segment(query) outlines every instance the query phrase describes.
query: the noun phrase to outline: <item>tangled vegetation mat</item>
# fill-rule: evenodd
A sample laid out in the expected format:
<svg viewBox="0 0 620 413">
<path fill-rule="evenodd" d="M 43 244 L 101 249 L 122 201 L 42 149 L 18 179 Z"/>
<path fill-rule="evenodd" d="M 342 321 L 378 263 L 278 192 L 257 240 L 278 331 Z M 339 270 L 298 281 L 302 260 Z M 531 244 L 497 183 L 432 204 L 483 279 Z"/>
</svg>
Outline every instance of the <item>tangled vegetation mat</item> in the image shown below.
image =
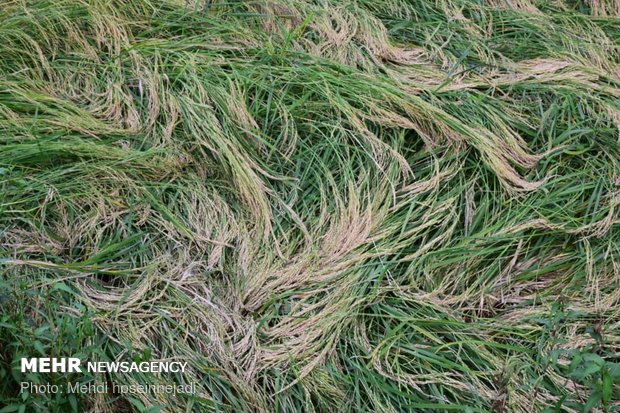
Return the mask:
<svg viewBox="0 0 620 413">
<path fill-rule="evenodd" d="M 334 0 L 296 1 L 0 0 L 0 412 L 541 412 L 620 412 L 620 3 L 616 0 Z M 20 358 L 45 356 L 104 361 L 139 360 L 188 362 L 184 374 L 118 373 L 28 373 L 20 371 Z M 41 393 L 20 391 L 22 383 L 196 384 L 195 394 Z"/>
</svg>

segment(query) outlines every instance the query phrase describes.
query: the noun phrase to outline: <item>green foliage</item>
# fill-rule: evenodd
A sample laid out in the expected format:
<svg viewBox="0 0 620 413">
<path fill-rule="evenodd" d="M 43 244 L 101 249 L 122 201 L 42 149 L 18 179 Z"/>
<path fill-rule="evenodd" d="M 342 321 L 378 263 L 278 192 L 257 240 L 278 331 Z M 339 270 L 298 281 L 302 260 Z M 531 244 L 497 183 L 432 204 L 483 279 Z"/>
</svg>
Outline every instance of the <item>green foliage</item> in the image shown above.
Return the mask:
<svg viewBox="0 0 620 413">
<path fill-rule="evenodd" d="M 564 407 L 583 412 L 589 412 L 598 409 L 602 411 L 612 411 L 612 402 L 616 400 L 614 387 L 620 383 L 620 358 L 613 348 L 613 343 L 607 342 L 607 334 L 601 331 L 601 324 L 597 323 L 586 328 L 586 332 L 590 335 L 593 341 L 590 345 L 579 348 L 562 348 L 566 341 L 561 338 L 559 331 L 564 323 L 570 323 L 578 320 L 585 315 L 575 311 L 567 311 L 561 302 L 554 305 L 549 319 L 542 320 L 553 344 L 545 361 L 545 365 L 561 374 L 566 379 L 567 389 L 569 383 L 582 390 L 572 394 L 568 392 L 561 398 L 554 408 L 546 408 L 546 412 L 562 412 Z"/>
<path fill-rule="evenodd" d="M 9 311 L 3 311 L 0 320 L 0 379 L 4 385 L 0 390 L 0 397 L 3 401 L 3 412 L 38 412 L 42 411 L 59 412 L 78 412 L 79 395 L 68 394 L 32 393 L 28 391 L 20 392 L 20 382 L 27 382 L 35 384 L 66 385 L 68 380 L 89 381 L 95 379 L 88 373 L 67 375 L 60 373 L 21 373 L 20 368 L 21 357 L 60 357 L 66 355 L 87 359 L 104 356 L 105 346 L 103 338 L 97 333 L 92 321 L 93 314 L 75 300 L 75 292 L 64 282 L 43 277 L 38 285 L 29 285 L 8 280 L 0 282 L 3 290 L 8 292 L 9 296 L 3 296 L 4 305 L 11 304 Z M 66 309 L 73 308 L 78 311 L 82 311 L 82 316 L 77 317 Z"/>
</svg>

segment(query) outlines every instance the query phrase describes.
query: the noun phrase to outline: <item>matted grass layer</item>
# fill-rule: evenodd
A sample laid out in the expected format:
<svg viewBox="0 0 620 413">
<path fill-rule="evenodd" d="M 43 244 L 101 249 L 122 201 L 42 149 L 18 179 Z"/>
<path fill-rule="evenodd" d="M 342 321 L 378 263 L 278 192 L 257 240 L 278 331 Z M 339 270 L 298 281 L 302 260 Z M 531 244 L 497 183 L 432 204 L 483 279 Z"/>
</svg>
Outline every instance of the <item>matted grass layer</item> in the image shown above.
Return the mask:
<svg viewBox="0 0 620 413">
<path fill-rule="evenodd" d="M 563 1 L 553 0 L 345 0 L 290 1 L 0 0 L 0 412 L 244 411 L 251 412 L 460 412 L 620 411 L 620 3 L 616 0 Z M 114 374 L 100 375 L 24 374 L 19 371 L 20 356 L 75 356 L 91 360 L 187 360 L 187 374 Z M 19 394 L 19 382 L 67 384 L 67 380 L 129 384 L 197 384 L 197 395 Z"/>
</svg>

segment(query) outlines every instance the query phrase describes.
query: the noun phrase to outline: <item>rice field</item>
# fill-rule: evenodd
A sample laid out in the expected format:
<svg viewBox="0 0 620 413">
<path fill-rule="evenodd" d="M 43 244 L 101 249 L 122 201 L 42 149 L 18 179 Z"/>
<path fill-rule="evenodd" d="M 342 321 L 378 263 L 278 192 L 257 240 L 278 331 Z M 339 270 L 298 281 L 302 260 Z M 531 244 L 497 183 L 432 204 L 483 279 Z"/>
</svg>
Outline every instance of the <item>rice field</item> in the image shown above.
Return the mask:
<svg viewBox="0 0 620 413">
<path fill-rule="evenodd" d="M 0 412 L 466 412 L 620 412 L 620 0 L 162 0 L 0 0 Z M 185 373 L 22 373 L 21 357 L 71 357 L 100 361 L 187 361 Z M 20 391 L 24 381 L 40 384 L 196 385 L 196 393 L 37 393 Z"/>
</svg>

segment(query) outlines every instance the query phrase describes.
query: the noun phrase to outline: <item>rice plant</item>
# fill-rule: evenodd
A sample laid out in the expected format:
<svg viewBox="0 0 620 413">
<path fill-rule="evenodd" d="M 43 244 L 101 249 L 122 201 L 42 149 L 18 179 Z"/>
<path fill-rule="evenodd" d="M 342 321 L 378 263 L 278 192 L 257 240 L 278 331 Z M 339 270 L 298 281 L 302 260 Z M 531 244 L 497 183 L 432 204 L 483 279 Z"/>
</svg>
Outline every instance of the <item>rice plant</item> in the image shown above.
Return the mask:
<svg viewBox="0 0 620 413">
<path fill-rule="evenodd" d="M 226 0 L 0 0 L 0 412 L 609 412 L 620 411 L 620 2 L 616 0 Z M 66 357 L 94 360 L 175 360 L 189 363 L 184 374 L 50 374 L 21 372 L 21 357 Z M 22 383 L 197 384 L 196 393 L 38 393 L 20 391 Z"/>
</svg>

